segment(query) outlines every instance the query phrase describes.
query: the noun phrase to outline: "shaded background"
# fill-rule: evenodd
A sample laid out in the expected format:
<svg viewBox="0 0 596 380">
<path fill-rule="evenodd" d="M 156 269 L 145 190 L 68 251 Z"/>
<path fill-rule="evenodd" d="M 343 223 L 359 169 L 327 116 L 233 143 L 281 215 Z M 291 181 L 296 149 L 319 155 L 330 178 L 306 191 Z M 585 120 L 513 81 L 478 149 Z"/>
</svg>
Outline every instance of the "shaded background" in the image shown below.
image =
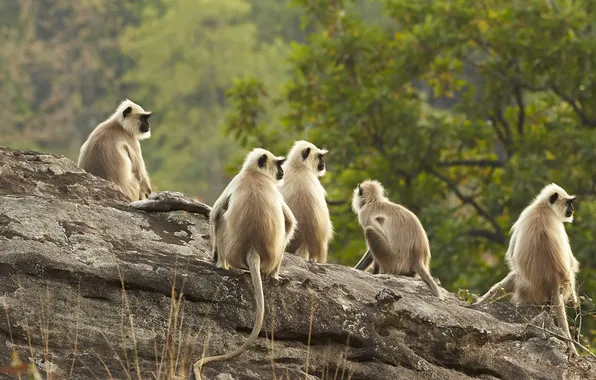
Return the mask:
<svg viewBox="0 0 596 380">
<path fill-rule="evenodd" d="M 297 0 L 149 0 L 132 4 L 114 0 L 7 0 L 0 3 L 0 145 L 62 154 L 76 161 L 80 145 L 95 126 L 110 115 L 125 96 L 152 111 L 153 137 L 142 144 L 154 190 L 181 191 L 212 204 L 237 170 L 246 151 L 257 145 L 284 155 L 294 140 L 304 138 L 330 150 L 326 186 L 336 232 L 329 261 L 353 266 L 366 246 L 350 205 L 352 190 L 362 179 L 376 178 L 384 184 L 391 199 L 417 212 L 430 237 L 433 258 L 432 271 L 447 289 L 463 294 L 482 293 L 507 273 L 504 257 L 511 224 L 542 187 L 553 181 L 578 197 L 575 223 L 567 226 L 574 253 L 582 265 L 578 280 L 583 301 L 581 314 L 568 309 L 570 322 L 581 328 L 588 344 L 596 345 L 595 308 L 590 298 L 596 293 L 596 257 L 594 248 L 596 177 L 596 3 L 558 0 L 497 1 L 437 0 L 433 1 L 389 0 L 365 1 Z"/>
</svg>

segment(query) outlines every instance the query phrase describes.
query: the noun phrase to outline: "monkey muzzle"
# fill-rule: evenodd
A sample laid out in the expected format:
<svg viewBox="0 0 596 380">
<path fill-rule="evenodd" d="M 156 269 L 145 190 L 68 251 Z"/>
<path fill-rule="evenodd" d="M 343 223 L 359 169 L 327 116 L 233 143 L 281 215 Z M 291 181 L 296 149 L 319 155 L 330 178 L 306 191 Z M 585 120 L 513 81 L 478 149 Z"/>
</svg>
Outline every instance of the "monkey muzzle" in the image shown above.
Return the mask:
<svg viewBox="0 0 596 380">
<path fill-rule="evenodd" d="M 567 204 L 566 211 L 565 210 L 565 215 L 566 217 L 570 217 L 572 216 L 574 211 L 573 200 L 569 200 Z"/>
<path fill-rule="evenodd" d="M 276 179 L 278 180 L 282 180 L 284 175 L 284 172 L 283 171 L 279 171 L 279 169 L 276 175 Z"/>
</svg>

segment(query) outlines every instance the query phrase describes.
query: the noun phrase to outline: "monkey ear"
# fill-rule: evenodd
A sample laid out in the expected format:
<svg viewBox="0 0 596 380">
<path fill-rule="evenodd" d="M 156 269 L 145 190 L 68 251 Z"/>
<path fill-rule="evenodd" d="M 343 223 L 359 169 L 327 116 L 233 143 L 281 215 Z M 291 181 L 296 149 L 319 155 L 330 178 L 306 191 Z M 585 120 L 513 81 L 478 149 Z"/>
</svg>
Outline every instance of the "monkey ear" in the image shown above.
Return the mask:
<svg viewBox="0 0 596 380">
<path fill-rule="evenodd" d="M 124 110 L 122 116 L 123 114 L 123 118 L 126 118 L 132 111 L 132 107 L 128 106 L 130 107 L 128 107 Z"/>
<path fill-rule="evenodd" d="M 258 162 L 258 166 L 259 168 L 263 168 L 267 160 L 267 156 L 268 155 L 264 154 L 259 158 Z"/>
<path fill-rule="evenodd" d="M 558 197 L 558 192 L 557 194 L 556 192 L 552 194 L 549 199 L 550 204 L 554 204 L 557 201 Z"/>
<path fill-rule="evenodd" d="M 358 184 L 358 193 L 361 197 L 363 194 L 363 190 L 360 184 Z"/>
<path fill-rule="evenodd" d="M 306 148 L 302 153 L 303 160 L 304 159 L 305 159 L 309 156 L 311 149 L 310 147 Z"/>
</svg>

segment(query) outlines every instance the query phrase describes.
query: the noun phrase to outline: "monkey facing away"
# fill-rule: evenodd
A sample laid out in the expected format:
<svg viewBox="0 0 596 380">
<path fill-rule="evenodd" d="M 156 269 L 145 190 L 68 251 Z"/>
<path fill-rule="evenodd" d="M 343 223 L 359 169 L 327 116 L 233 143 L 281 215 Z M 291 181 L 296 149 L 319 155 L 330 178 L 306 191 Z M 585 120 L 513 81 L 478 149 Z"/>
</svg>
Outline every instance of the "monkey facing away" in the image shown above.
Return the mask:
<svg viewBox="0 0 596 380">
<path fill-rule="evenodd" d="M 307 260 L 326 264 L 327 259 L 328 245 L 332 237 L 333 231 L 326 199 L 326 192 L 319 180 L 326 172 L 326 164 L 324 158 L 328 151 L 324 149 L 320 149 L 308 141 L 297 141 L 291 149 L 283 166 L 284 173 L 284 180 L 280 186 L 280 190 L 286 202 L 296 218 L 298 227 L 292 240 L 286 248 L 287 252 L 294 253 Z"/>
<path fill-rule="evenodd" d="M 431 257 L 429 243 L 425 230 L 416 215 L 403 206 L 393 203 L 386 198 L 385 191 L 381 183 L 375 180 L 367 180 L 358 185 L 354 192 L 352 203 L 353 210 L 358 214 L 358 221 L 364 232 L 368 248 L 367 255 L 371 255 L 380 273 L 395 274 L 417 274 L 429 287 L 432 293 L 440 299 L 443 299 L 440 289 L 431 276 L 429 266 Z M 363 258 L 361 262 L 368 261 Z"/>
<path fill-rule="evenodd" d="M 261 274 L 278 278 L 284 251 L 296 228 L 296 219 L 285 202 L 278 188 L 278 182 L 283 179 L 284 173 L 282 166 L 284 158 L 275 156 L 267 150 L 256 148 L 248 154 L 241 170 L 225 189 L 213 206 L 210 217 L 214 257 L 219 268 L 233 267 L 250 270 L 256 301 L 256 318 L 252 332 L 244 344 L 232 352 L 224 355 L 202 358 L 194 364 L 194 375 L 197 380 L 201 380 L 200 373 L 203 365 L 215 361 L 229 360 L 241 354 L 257 339 L 263 323 L 264 313 L 264 299 Z"/>
<path fill-rule="evenodd" d="M 528 207 L 524 209 L 511 229 L 512 233 L 506 255 L 506 260 L 511 273 L 473 303 L 478 304 L 491 300 L 501 295 L 500 288 L 504 289 L 507 293 L 513 292 L 512 303 L 517 304 L 525 303 L 543 305 L 551 302 L 556 314 L 559 327 L 564 330 L 567 337 L 571 338 L 564 305 L 570 298 L 577 307 L 579 301 L 576 292 L 576 275 L 579 270 L 579 263 L 572 254 L 568 236 L 563 223 L 573 223 L 575 196 L 571 196 L 559 186 L 553 183 L 544 187 Z M 567 342 L 571 353 L 578 354 L 573 343 Z"/>
<path fill-rule="evenodd" d="M 78 162 L 79 167 L 92 174 L 113 182 L 119 185 L 123 193 L 129 197 L 131 201 L 146 199 L 151 192 L 150 182 L 143 158 L 139 141 L 150 137 L 151 133 L 149 121 L 152 112 L 145 111 L 142 107 L 127 99 L 120 103 L 113 115 L 94 129 L 81 147 Z"/>
</svg>

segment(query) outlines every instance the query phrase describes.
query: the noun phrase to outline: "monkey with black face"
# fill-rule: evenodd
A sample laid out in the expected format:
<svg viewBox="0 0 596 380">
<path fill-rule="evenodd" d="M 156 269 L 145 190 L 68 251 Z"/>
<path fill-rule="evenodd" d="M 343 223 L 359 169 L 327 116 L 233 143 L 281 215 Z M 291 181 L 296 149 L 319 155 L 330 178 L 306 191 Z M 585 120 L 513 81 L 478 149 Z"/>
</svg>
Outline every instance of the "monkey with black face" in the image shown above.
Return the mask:
<svg viewBox="0 0 596 380">
<path fill-rule="evenodd" d="M 545 186 L 531 204 L 524 209 L 511 229 L 512 233 L 506 255 L 506 260 L 510 271 L 507 276 L 474 302 L 480 304 L 499 297 L 501 288 L 507 293 L 513 292 L 512 302 L 516 304 L 524 303 L 542 305 L 552 303 L 556 313 L 559 327 L 564 330 L 567 337 L 571 338 L 564 305 L 570 298 L 576 306 L 579 302 L 576 292 L 576 276 L 579 270 L 579 264 L 572 252 L 564 224 L 573 222 L 575 196 L 571 196 L 559 186 L 553 183 Z M 570 352 L 578 355 L 573 343 L 567 342 Z"/>
<path fill-rule="evenodd" d="M 127 99 L 120 103 L 113 115 L 94 129 L 81 148 L 77 166 L 92 174 L 115 183 L 119 186 L 123 193 L 127 195 L 131 201 L 146 199 L 151 192 L 150 182 L 143 158 L 139 141 L 151 137 L 149 118 L 153 114 Z"/>
<path fill-rule="evenodd" d="M 284 250 L 292 236 L 296 227 L 296 219 L 285 202 L 278 188 L 278 182 L 283 180 L 284 173 L 282 167 L 284 158 L 275 156 L 269 151 L 258 148 L 249 153 L 240 172 L 229 184 L 213 206 L 210 216 L 214 258 L 218 267 L 226 269 L 230 266 L 240 269 L 246 269 L 250 271 L 255 294 L 257 314 L 252 332 L 246 342 L 237 349 L 228 354 L 203 358 L 194 364 L 194 375 L 197 380 L 201 380 L 200 373 L 203 365 L 214 361 L 229 360 L 243 353 L 257 338 L 262 326 L 264 315 L 264 299 L 262 286 L 261 271 L 266 276 L 278 277 Z"/>
<path fill-rule="evenodd" d="M 284 181 L 280 186 L 280 190 L 284 198 L 297 220 L 298 226 L 294 237 L 286 249 L 287 252 L 296 254 L 307 260 L 322 263 L 327 263 L 328 244 L 332 237 L 333 231 L 326 199 L 326 193 L 318 178 L 326 174 L 326 166 L 324 158 L 328 151 L 324 149 L 320 149 L 308 141 L 297 141 L 289 152 L 288 157 L 283 166 L 285 172 Z"/>
<path fill-rule="evenodd" d="M 380 273 L 409 275 L 416 274 L 428 285 L 432 293 L 440 299 L 443 299 L 440 289 L 431 276 L 429 267 L 431 258 L 429 242 L 425 231 L 416 215 L 406 208 L 390 201 L 386 198 L 385 191 L 380 182 L 372 180 L 367 180 L 358 185 L 354 192 L 352 203 L 352 208 L 358 215 L 358 221 L 364 231 L 368 249 L 366 255 L 371 255 Z M 360 263 L 366 263 L 369 259 L 363 258 Z"/>
</svg>

